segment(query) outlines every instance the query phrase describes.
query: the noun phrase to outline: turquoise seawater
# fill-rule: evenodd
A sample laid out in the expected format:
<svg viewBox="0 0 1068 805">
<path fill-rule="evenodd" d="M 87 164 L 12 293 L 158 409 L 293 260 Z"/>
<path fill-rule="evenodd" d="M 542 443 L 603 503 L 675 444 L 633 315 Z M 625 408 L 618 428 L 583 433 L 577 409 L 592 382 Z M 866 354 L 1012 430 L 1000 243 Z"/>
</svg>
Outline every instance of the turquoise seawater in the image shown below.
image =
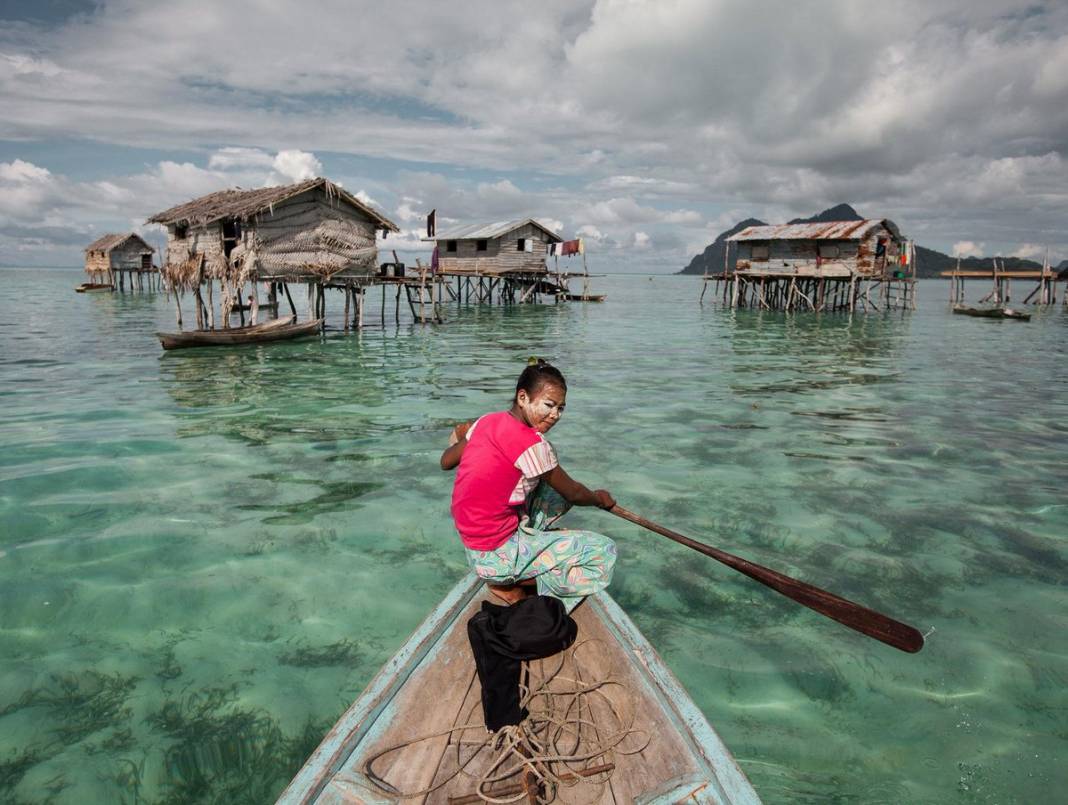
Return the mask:
<svg viewBox="0 0 1068 805">
<path fill-rule="evenodd" d="M 611 592 L 674 670 L 767 802 L 1028 803 L 1061 801 L 1068 784 L 1068 318 L 1062 307 L 1038 311 L 1030 323 L 950 316 L 943 282 L 921 282 L 918 312 L 857 315 L 786 315 L 698 306 L 698 278 L 610 276 L 595 282 L 609 297 L 603 305 L 452 308 L 445 327 L 385 326 L 286 344 L 163 354 L 152 332 L 174 325 L 165 296 L 74 295 L 81 272 L 4 270 L 0 283 L 0 802 L 270 802 L 344 709 L 466 569 L 448 514 L 451 476 L 436 467 L 452 423 L 503 407 L 528 355 L 548 356 L 570 380 L 567 414 L 552 435 L 565 468 L 650 519 L 900 618 L 931 634 L 921 654 L 905 655 L 812 613 L 711 560 L 597 510 L 574 511 L 571 520 L 615 537 L 621 557 Z"/>
</svg>

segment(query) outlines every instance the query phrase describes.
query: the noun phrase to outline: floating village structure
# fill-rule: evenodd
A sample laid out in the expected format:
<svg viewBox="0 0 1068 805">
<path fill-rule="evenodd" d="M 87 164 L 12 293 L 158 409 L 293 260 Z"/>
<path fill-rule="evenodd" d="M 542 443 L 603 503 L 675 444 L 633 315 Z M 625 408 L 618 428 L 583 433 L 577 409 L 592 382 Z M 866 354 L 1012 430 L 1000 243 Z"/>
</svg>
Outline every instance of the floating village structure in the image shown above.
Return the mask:
<svg viewBox="0 0 1068 805">
<path fill-rule="evenodd" d="M 159 274 L 153 263 L 154 248 L 136 233 L 105 234 L 85 248 L 85 270 L 91 279 L 77 290 L 117 290 L 124 292 L 128 283 L 130 290 L 154 290 Z"/>
<path fill-rule="evenodd" d="M 531 218 L 484 224 L 472 224 L 454 227 L 441 232 L 434 232 L 433 214 L 428 220 L 428 240 L 435 242 L 437 271 L 446 278 L 446 286 L 453 299 L 493 304 L 495 294 L 500 303 L 519 303 L 538 300 L 538 294 L 555 296 L 560 289 L 549 275 L 547 257 L 553 244 L 562 243 L 562 237 Z"/>
<path fill-rule="evenodd" d="M 950 288 L 949 299 L 951 304 L 962 304 L 965 300 L 965 282 L 969 279 L 987 280 L 992 282 L 992 286 L 987 294 L 981 298 L 979 302 L 991 302 L 996 305 L 1003 305 L 1012 301 L 1012 280 L 1037 280 L 1036 286 L 1021 301 L 1025 304 L 1032 302 L 1037 305 L 1055 304 L 1057 294 L 1056 283 L 1068 277 L 1062 277 L 1051 267 L 1048 252 L 1040 270 L 1006 269 L 1002 257 L 993 257 L 991 269 L 962 269 L 958 258 L 956 267 L 951 271 L 942 271 L 939 275 L 950 280 Z M 1064 295 L 1064 303 L 1068 306 L 1068 287 Z"/>
<path fill-rule="evenodd" d="M 277 312 L 282 294 L 293 317 L 299 316 L 289 286 L 294 283 L 307 285 L 307 319 L 320 321 L 325 315 L 325 290 L 336 289 L 344 292 L 347 328 L 352 304 L 356 306 L 355 324 L 362 321 L 364 294 L 378 273 L 376 234 L 400 231 L 392 221 L 342 188 L 322 177 L 295 184 L 251 190 L 232 189 L 216 192 L 153 215 L 148 221 L 166 226 L 168 243 L 163 273 L 169 287 L 175 291 L 179 326 L 183 323 L 179 296 L 186 291 L 194 295 L 197 330 L 216 330 L 214 285 L 220 285 L 220 326 L 227 329 L 234 312 L 245 325 L 246 283 L 258 307 Z M 258 284 L 266 283 L 267 300 L 260 303 Z"/>
<path fill-rule="evenodd" d="M 705 274 L 702 299 L 710 282 L 729 306 L 772 310 L 851 311 L 855 310 L 910 309 L 915 307 L 915 246 L 902 236 L 896 225 L 888 219 L 750 226 L 728 239 L 723 273 Z"/>
</svg>

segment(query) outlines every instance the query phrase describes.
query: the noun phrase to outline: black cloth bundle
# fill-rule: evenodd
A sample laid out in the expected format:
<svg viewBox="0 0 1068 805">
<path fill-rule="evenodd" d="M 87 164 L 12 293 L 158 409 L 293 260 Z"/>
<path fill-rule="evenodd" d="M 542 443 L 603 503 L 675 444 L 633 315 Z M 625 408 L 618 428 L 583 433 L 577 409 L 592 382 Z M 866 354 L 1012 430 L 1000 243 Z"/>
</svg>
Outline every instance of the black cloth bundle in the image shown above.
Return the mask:
<svg viewBox="0 0 1068 805">
<path fill-rule="evenodd" d="M 561 600 L 548 596 L 535 595 L 523 599 L 510 607 L 483 602 L 481 610 L 468 621 L 468 633 L 481 686 L 481 696 L 486 727 L 493 732 L 504 726 L 517 724 L 527 716 L 527 711 L 520 706 L 519 686 L 522 661 L 541 659 L 560 652 L 572 645 L 577 635 L 577 624 L 568 614 Z"/>
</svg>

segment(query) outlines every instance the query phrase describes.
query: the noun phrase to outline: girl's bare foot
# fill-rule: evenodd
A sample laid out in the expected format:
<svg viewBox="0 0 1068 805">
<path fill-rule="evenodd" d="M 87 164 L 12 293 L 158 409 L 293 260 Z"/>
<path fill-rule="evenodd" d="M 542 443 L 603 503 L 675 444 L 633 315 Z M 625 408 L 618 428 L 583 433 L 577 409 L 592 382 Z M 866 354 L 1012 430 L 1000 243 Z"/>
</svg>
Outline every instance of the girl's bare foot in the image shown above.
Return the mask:
<svg viewBox="0 0 1068 805">
<path fill-rule="evenodd" d="M 490 593 L 508 605 L 513 605 L 529 595 L 526 588 L 518 584 L 504 585 L 491 584 L 487 583 L 487 587 Z"/>
</svg>

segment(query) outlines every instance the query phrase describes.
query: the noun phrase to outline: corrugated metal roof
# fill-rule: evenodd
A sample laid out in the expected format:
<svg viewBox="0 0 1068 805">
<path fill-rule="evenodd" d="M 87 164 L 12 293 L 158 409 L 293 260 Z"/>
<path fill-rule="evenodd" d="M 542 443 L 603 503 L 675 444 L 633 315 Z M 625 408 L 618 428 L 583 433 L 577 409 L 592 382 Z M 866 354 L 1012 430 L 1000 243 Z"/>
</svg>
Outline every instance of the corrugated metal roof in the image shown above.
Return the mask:
<svg viewBox="0 0 1068 805">
<path fill-rule="evenodd" d="M 550 236 L 553 242 L 563 241 L 560 236 L 542 224 L 531 218 L 508 221 L 480 224 L 473 224 L 456 227 L 436 233 L 430 240 L 490 239 L 500 237 L 529 224 L 536 226 Z"/>
<path fill-rule="evenodd" d="M 869 220 L 774 225 L 764 226 L 751 226 L 728 238 L 729 241 L 802 240 L 862 240 L 876 227 L 885 226 L 896 238 L 901 236 L 895 224 L 887 219 L 867 219 Z"/>
</svg>

